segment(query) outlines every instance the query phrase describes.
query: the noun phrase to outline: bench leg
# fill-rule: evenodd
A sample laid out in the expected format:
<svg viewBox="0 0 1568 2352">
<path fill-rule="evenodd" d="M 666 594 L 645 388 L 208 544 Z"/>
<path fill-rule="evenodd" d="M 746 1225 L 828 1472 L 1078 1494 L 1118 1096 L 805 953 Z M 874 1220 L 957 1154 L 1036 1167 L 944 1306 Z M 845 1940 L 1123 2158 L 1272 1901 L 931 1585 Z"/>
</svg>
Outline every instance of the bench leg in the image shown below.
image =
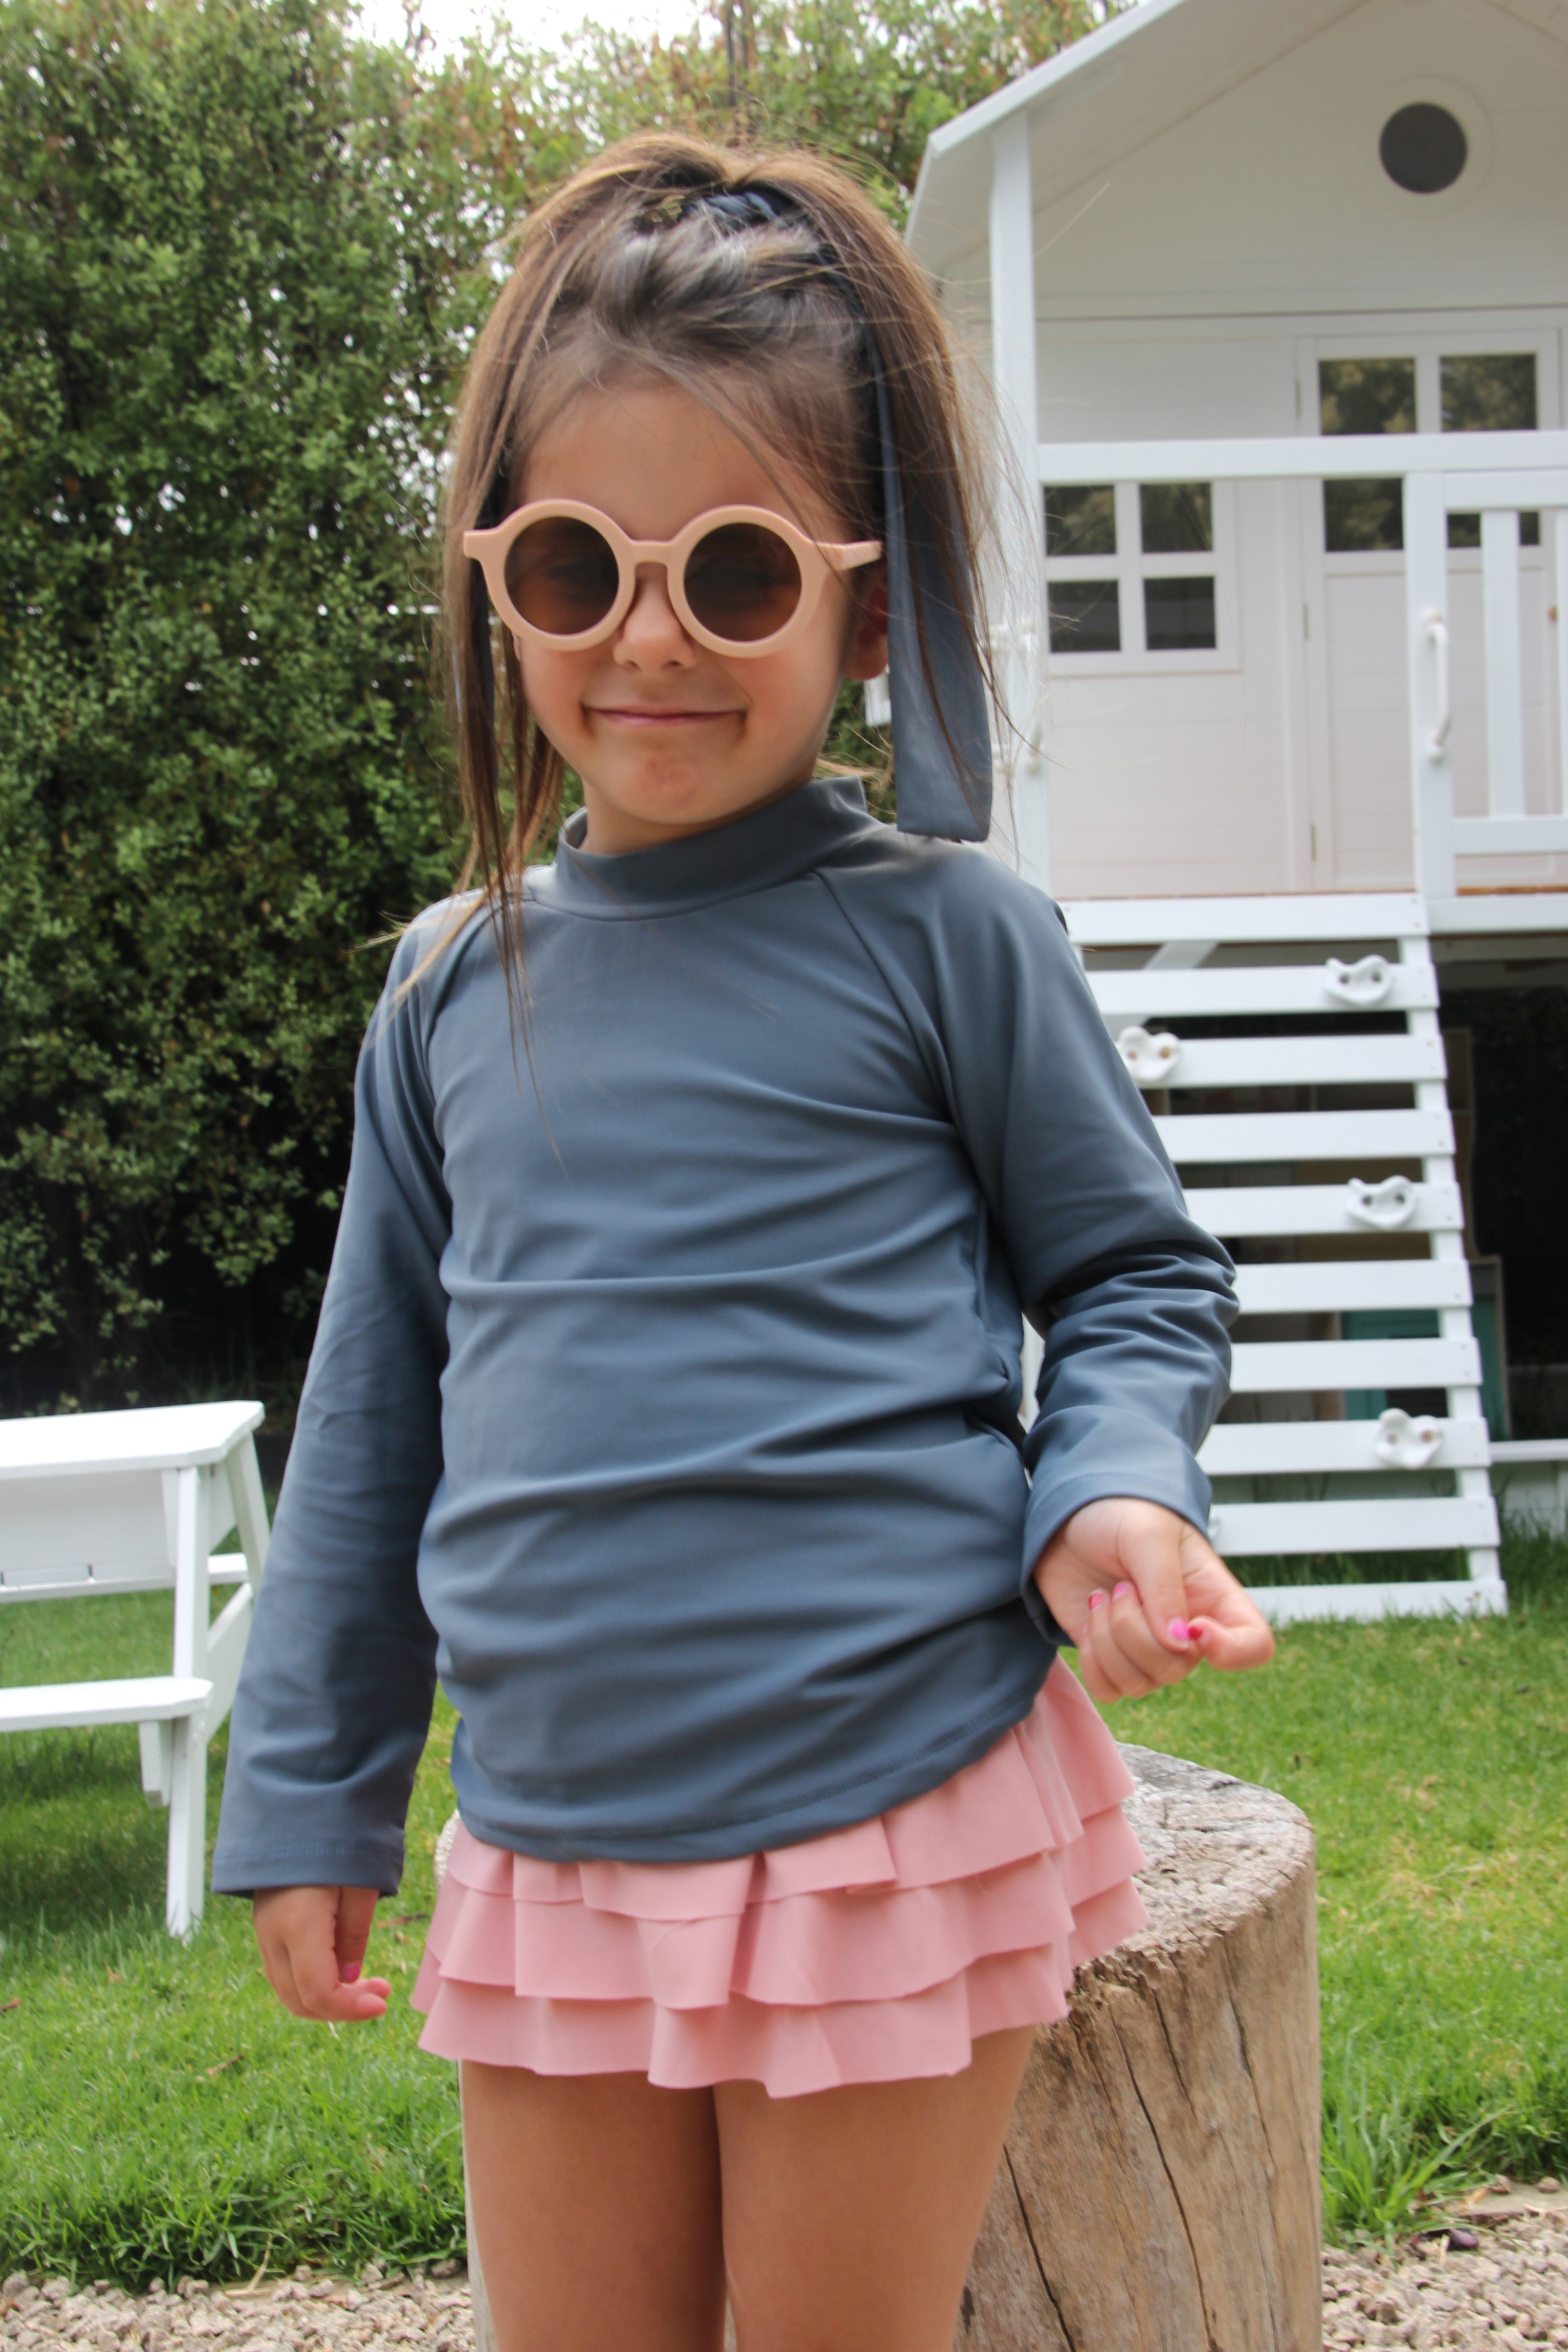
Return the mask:
<svg viewBox="0 0 1568 2352">
<path fill-rule="evenodd" d="M 207 1743 L 205 1721 L 196 1717 L 174 1723 L 169 1810 L 166 1923 L 169 1933 L 183 1938 L 190 1936 L 200 1919 L 204 1905 L 206 1759 Z"/>
<path fill-rule="evenodd" d="M 142 1722 L 138 1727 L 142 1789 L 148 1802 L 156 1807 L 167 1807 L 170 1802 L 173 1746 L 172 1727 L 167 1721 Z"/>
</svg>

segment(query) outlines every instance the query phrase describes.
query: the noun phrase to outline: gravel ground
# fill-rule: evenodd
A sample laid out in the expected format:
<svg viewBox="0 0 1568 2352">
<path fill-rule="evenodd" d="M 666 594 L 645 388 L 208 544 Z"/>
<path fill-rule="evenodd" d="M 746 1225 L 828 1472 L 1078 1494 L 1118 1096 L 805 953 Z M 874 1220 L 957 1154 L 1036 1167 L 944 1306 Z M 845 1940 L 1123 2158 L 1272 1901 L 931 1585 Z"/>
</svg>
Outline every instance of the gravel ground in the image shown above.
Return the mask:
<svg viewBox="0 0 1568 2352">
<path fill-rule="evenodd" d="M 1386 2255 L 1330 2249 L 1324 2254 L 1324 2341 L 1331 2347 L 1409 2344 L 1417 2352 L 1522 2352 L 1525 2347 L 1552 2346 L 1568 2352 L 1568 2215 L 1536 2212 L 1460 2230 L 1456 2236 L 1476 2242 L 1471 2248 L 1441 2236 Z"/>
<path fill-rule="evenodd" d="M 71 2342 L 99 2352 L 168 2352 L 194 2341 L 221 2341 L 226 2352 L 317 2352 L 334 2346 L 407 2345 L 425 2352 L 473 2352 L 467 2277 L 449 2264 L 437 2264 L 428 2275 L 382 2275 L 373 2268 L 353 2284 L 302 2272 L 284 2283 L 225 2292 L 191 2280 L 134 2296 L 101 2284 L 75 2293 L 65 2280 L 39 2282 L 13 2274 L 0 2289 L 0 2344 L 32 2352 Z M 1517 2352 L 1546 2345 L 1568 2352 L 1568 2215 L 1553 2211 L 1489 2222 L 1466 2232 L 1477 2240 L 1474 2249 L 1454 2248 L 1441 2236 L 1393 2254 L 1329 2249 L 1324 2253 L 1324 2340 L 1329 2348 L 1408 2344 L 1417 2352 Z"/>
<path fill-rule="evenodd" d="M 47 2352 L 60 2343 L 75 2343 L 96 2352 L 169 2352 L 195 2341 L 222 2342 L 226 2352 L 280 2352 L 279 2348 L 411 2345 L 425 2352 L 472 2352 L 473 2339 L 467 2277 L 454 2263 L 437 2263 L 427 2276 L 394 2273 L 384 2280 L 373 2265 L 355 2284 L 301 2272 L 287 2282 L 224 2291 L 199 2281 L 184 2280 L 171 2292 L 155 2282 L 148 2294 L 132 2295 L 102 2283 L 75 2292 L 65 2280 L 33 2281 L 14 2273 L 0 2289 L 0 2344 Z"/>
</svg>

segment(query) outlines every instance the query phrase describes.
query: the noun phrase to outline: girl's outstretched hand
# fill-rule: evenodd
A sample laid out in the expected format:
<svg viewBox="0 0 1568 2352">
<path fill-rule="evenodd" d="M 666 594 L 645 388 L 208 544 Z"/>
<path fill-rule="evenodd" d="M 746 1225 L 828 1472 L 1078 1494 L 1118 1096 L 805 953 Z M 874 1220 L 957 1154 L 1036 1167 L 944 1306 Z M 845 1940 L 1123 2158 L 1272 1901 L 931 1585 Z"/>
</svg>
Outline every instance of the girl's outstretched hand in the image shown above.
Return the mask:
<svg viewBox="0 0 1568 2352">
<path fill-rule="evenodd" d="M 383 2016 L 392 1990 L 387 1980 L 363 1979 L 360 1974 L 379 1895 L 374 1889 L 313 1885 L 258 1891 L 253 1899 L 254 1926 L 268 1982 L 287 2009 L 297 2016 L 331 2022 L 363 2021 Z"/>
<path fill-rule="evenodd" d="M 1182 1678 L 1202 1661 L 1228 1672 L 1261 1665 L 1273 1655 L 1274 1635 L 1256 1605 L 1197 1529 L 1179 1515 L 1151 1502 L 1113 1496 L 1086 1506 L 1067 1521 L 1047 1545 L 1034 1570 L 1037 1587 L 1061 1628 L 1078 1645 L 1079 1675 L 1090 1696 L 1100 1701 L 1143 1695 Z"/>
</svg>

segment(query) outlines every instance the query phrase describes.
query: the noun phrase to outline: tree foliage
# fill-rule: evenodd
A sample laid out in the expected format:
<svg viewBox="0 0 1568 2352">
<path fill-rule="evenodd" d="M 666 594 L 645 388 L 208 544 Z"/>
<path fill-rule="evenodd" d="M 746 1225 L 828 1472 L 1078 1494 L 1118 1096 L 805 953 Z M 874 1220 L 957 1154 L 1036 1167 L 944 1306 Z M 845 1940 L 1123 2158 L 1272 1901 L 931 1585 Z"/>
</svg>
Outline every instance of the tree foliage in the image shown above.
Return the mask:
<svg viewBox="0 0 1568 2352">
<path fill-rule="evenodd" d="M 650 46 L 589 26 L 552 58 L 526 50 L 503 27 L 433 63 L 415 25 L 403 49 L 355 38 L 342 0 L 0 0 L 0 1410 L 253 1386 L 282 1401 L 307 1343 L 346 1158 L 352 1062 L 384 961 L 367 944 L 447 886 L 455 852 L 443 810 L 444 740 L 430 653 L 438 467 L 460 364 L 503 260 L 508 226 L 605 138 L 647 124 L 816 144 L 849 161 L 898 216 L 934 125 L 1099 21 L 1114 0 L 763 0 Z"/>
<path fill-rule="evenodd" d="M 652 125 L 726 140 L 810 144 L 848 164 L 900 223 L 930 136 L 942 123 L 1119 13 L 1126 0 L 733 0 L 695 16 L 687 35 L 653 43 L 589 20 L 553 58 L 522 48 L 501 18 L 489 37 L 471 40 L 453 68 L 450 89 L 458 133 L 516 205 L 531 202 L 560 171 L 564 141 L 574 163 L 613 139 Z"/>
<path fill-rule="evenodd" d="M 7 11 L 0 58 L 5 228 L 0 252 L 0 953 L 6 1049 L 0 1068 L 0 1309 L 23 1402 L 40 1381 L 88 1403 L 132 1391 L 247 1307 L 276 1345 L 286 1302 L 267 1294 L 282 1266 L 300 1286 L 300 1236 L 322 1246 L 343 1156 L 346 1077 L 377 974 L 357 946 L 442 887 L 448 862 L 439 820 L 425 638 L 434 475 L 474 239 L 411 131 L 413 77 L 406 58 L 352 48 L 331 15 L 295 0 L 158 6 L 58 0 Z"/>
</svg>

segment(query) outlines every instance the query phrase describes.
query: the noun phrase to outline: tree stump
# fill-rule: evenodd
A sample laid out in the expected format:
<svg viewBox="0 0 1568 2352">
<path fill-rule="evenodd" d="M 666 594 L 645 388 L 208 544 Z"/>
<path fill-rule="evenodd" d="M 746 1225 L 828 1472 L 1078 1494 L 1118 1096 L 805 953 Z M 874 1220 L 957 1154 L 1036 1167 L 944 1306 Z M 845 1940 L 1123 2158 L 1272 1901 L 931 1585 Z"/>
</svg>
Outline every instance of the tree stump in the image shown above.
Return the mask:
<svg viewBox="0 0 1568 2352">
<path fill-rule="evenodd" d="M 1125 1808 L 1150 1863 L 1139 1880 L 1152 1924 L 1078 1976 L 1068 2018 L 1038 2031 L 963 2299 L 953 2352 L 1321 2352 L 1320 2070 L 1312 1834 L 1303 1814 L 1278 1794 L 1138 1747 L 1121 1749 L 1139 1786 Z"/>
<path fill-rule="evenodd" d="M 1150 1927 L 1078 1975 L 1068 2018 L 1038 2030 L 963 2294 L 953 2352 L 1321 2352 L 1320 2074 L 1312 1836 L 1304 1815 L 1276 1793 L 1139 1747 L 1121 1747 L 1138 1790 L 1125 1810 L 1149 1860 L 1138 1882 L 1151 1916 Z M 471 2231 L 469 2263 L 478 2352 L 495 2352 Z"/>
</svg>

